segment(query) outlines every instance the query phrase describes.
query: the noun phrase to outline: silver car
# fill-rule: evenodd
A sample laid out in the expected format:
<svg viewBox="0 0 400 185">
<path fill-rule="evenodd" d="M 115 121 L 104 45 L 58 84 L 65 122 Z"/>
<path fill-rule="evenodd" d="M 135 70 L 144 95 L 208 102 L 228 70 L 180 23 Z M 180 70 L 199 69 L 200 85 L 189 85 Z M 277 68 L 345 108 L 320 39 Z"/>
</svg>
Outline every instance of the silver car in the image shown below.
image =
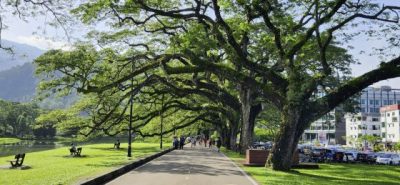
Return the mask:
<svg viewBox="0 0 400 185">
<path fill-rule="evenodd" d="M 376 161 L 378 164 L 382 164 L 399 165 L 400 163 L 400 158 L 399 154 L 391 154 L 385 153 L 387 154 L 384 154 L 380 156 L 378 156 Z"/>
</svg>

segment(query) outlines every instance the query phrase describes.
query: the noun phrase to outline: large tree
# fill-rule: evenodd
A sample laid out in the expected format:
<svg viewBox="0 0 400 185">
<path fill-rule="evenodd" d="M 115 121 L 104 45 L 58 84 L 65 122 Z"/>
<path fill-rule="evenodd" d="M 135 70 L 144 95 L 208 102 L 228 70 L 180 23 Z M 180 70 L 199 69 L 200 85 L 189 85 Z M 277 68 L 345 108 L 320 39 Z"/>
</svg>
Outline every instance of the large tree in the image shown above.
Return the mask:
<svg viewBox="0 0 400 185">
<path fill-rule="evenodd" d="M 48 84 L 50 88 L 75 87 L 79 92 L 100 94 L 112 92 L 122 83 L 130 82 L 132 78 L 138 82 L 134 86 L 139 90 L 146 86 L 151 86 L 161 81 L 157 76 L 174 83 L 183 83 L 173 78 L 181 77 L 196 82 L 217 82 L 221 84 L 228 82 L 233 85 L 240 103 L 241 136 L 243 148 L 249 146 L 251 142 L 256 115 L 260 112 L 260 102 L 267 102 L 274 105 L 281 113 L 281 122 L 279 131 L 269 159 L 274 170 L 290 170 L 293 153 L 303 132 L 311 123 L 366 87 L 378 81 L 400 76 L 400 56 L 382 63 L 378 68 L 353 79 L 339 83 L 335 86 L 330 85 L 333 79 L 348 72 L 346 68 L 353 60 L 342 47 L 357 34 L 348 29 L 357 27 L 372 37 L 378 33 L 383 33 L 388 39 L 388 46 L 396 45 L 398 41 L 395 36 L 399 19 L 398 15 L 399 7 L 379 4 L 366 0 L 311 0 L 307 1 L 299 0 L 274 1 L 260 0 L 247 1 L 205 0 L 181 1 L 167 0 L 163 1 L 151 0 L 109 1 L 100 1 L 83 3 L 73 11 L 86 24 L 112 25 L 106 32 L 93 31 L 89 36 L 97 40 L 100 45 L 114 48 L 92 55 L 86 54 L 87 50 L 80 50 L 70 53 L 51 51 L 37 61 L 40 67 L 39 72 L 61 71 L 65 76 Z M 321 87 L 328 87 L 324 96 L 320 97 L 312 96 Z M 198 76 L 205 77 L 196 81 Z M 51 67 L 46 66 L 50 60 Z"/>
</svg>

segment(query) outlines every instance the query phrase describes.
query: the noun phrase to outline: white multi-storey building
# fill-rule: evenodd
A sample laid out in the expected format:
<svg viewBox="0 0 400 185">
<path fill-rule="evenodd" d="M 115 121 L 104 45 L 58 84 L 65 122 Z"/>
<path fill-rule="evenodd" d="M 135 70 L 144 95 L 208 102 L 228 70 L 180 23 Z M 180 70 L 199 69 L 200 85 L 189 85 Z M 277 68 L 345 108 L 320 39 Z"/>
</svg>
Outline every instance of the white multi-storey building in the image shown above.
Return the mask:
<svg viewBox="0 0 400 185">
<path fill-rule="evenodd" d="M 362 146 L 366 147 L 364 146 L 372 147 L 373 143 L 369 143 L 366 141 L 360 140 L 362 135 L 366 135 L 379 136 L 380 138 L 381 132 L 381 126 L 380 117 L 379 113 L 365 113 L 359 112 L 361 113 L 353 114 L 347 114 L 345 115 L 346 125 L 346 145 L 354 147 Z"/>
<path fill-rule="evenodd" d="M 400 142 L 400 124 L 399 120 L 400 110 L 400 105 L 398 104 L 394 104 L 396 105 L 391 105 L 383 107 L 380 109 L 381 117 L 381 134 L 382 142 L 386 144 L 388 146 L 390 146 L 396 143 Z"/>
<path fill-rule="evenodd" d="M 344 112 L 337 108 L 311 124 L 309 128 L 304 133 L 302 139 L 305 142 L 313 142 L 318 141 L 323 144 L 348 144 L 352 142 L 351 145 L 355 145 L 355 140 L 363 135 L 381 135 L 380 130 L 376 130 L 379 122 L 379 113 L 380 107 L 395 104 L 400 104 L 400 89 L 393 89 L 389 86 L 383 86 L 381 87 L 368 87 L 362 91 L 358 99 L 360 109 L 360 113 L 355 115 L 348 114 L 346 117 Z M 316 93 L 316 97 L 321 97 L 325 95 L 322 91 Z M 356 120 L 358 116 L 361 120 Z M 362 126 L 366 124 L 366 128 Z M 347 140 L 354 140 L 353 142 Z"/>
<path fill-rule="evenodd" d="M 337 134 L 336 136 L 337 128 L 337 123 L 336 114 L 336 110 L 330 112 L 311 124 L 311 126 L 306 130 L 305 131 L 303 135 L 303 141 L 308 142 L 314 142 L 318 141 L 322 144 L 334 144 L 338 143 L 337 140 Z"/>
<path fill-rule="evenodd" d="M 344 144 L 345 140 L 343 139 L 345 132 L 345 126 L 343 116 L 343 112 L 340 108 L 336 108 L 317 120 L 312 123 L 309 128 L 305 130 L 302 136 L 302 141 L 310 143 L 318 142 L 321 144 L 327 145 L 340 144 Z M 326 96 L 325 92 L 320 88 L 314 95 L 316 98 Z"/>
<path fill-rule="evenodd" d="M 381 137 L 387 133 L 382 132 L 386 125 L 382 124 L 382 118 L 379 114 L 381 106 L 382 107 L 395 104 L 400 104 L 400 93 L 399 89 L 393 89 L 389 86 L 383 86 L 378 88 L 373 87 L 369 87 L 363 90 L 360 95 L 359 100 L 360 113 L 356 114 L 346 114 L 345 118 L 346 122 L 346 144 L 350 146 L 355 146 L 358 144 L 364 146 L 369 145 L 370 148 L 372 144 L 365 142 L 360 142 L 359 138 L 364 135 L 372 135 Z"/>
</svg>

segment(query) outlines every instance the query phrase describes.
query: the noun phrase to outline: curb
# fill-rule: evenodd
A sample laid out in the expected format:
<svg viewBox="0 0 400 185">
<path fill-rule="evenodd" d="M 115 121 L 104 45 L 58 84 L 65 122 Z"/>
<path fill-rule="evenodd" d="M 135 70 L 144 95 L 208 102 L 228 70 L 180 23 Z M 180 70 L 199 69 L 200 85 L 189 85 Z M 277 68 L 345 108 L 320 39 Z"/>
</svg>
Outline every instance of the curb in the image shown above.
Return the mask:
<svg viewBox="0 0 400 185">
<path fill-rule="evenodd" d="M 173 148 L 169 148 L 169 149 L 163 151 L 144 158 L 143 159 L 139 159 L 130 164 L 123 166 L 115 170 L 100 176 L 96 177 L 95 178 L 82 183 L 80 184 L 83 185 L 95 185 L 104 184 L 128 172 L 136 168 L 145 164 L 150 161 L 159 157 L 174 150 Z"/>
<path fill-rule="evenodd" d="M 253 184 L 251 185 L 259 185 L 258 182 L 256 182 L 254 178 L 249 175 L 249 174 L 236 164 L 236 162 L 231 159 L 222 152 L 220 152 L 220 155 L 224 156 L 227 159 L 239 170 L 242 174 L 243 175 Z"/>
</svg>

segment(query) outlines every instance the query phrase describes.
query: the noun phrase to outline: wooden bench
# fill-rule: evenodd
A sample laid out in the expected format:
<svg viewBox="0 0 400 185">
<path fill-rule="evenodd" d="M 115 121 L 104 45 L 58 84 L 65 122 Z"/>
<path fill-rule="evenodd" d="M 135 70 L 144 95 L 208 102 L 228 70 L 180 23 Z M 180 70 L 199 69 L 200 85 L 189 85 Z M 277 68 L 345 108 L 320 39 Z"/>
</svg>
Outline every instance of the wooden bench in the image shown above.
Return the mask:
<svg viewBox="0 0 400 185">
<path fill-rule="evenodd" d="M 24 162 L 25 154 L 26 153 L 21 153 L 23 154 L 19 154 L 15 155 L 14 159 L 16 160 L 11 160 L 9 161 L 12 167 L 18 167 L 22 166 L 23 162 Z"/>
<path fill-rule="evenodd" d="M 120 149 L 120 142 L 116 142 L 115 144 L 114 142 L 114 148 L 119 149 Z"/>
<path fill-rule="evenodd" d="M 70 155 L 77 156 L 81 156 L 82 147 L 78 147 L 75 151 L 73 148 L 70 148 Z"/>
</svg>

